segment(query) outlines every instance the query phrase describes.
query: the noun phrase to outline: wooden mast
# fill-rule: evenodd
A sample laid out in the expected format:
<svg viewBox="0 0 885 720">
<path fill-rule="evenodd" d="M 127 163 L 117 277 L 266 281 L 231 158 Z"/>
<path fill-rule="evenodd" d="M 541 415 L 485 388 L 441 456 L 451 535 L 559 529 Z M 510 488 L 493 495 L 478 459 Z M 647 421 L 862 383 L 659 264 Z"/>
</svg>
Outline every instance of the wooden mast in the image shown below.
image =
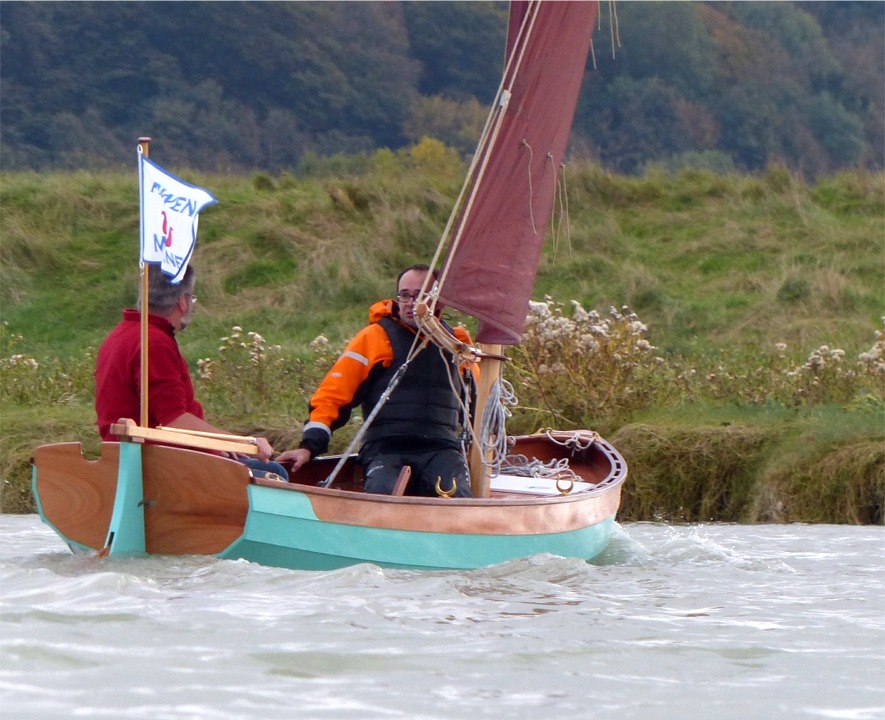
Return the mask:
<svg viewBox="0 0 885 720">
<path fill-rule="evenodd" d="M 491 444 L 495 442 L 496 438 L 483 438 L 481 430 L 484 410 L 492 388 L 501 375 L 501 367 L 502 361 L 496 357 L 484 355 L 480 364 L 480 371 L 473 423 L 473 435 L 475 439 L 470 451 L 469 464 L 471 490 L 473 497 L 490 497 L 490 476 L 486 462 L 489 458 L 483 456 L 480 443 L 487 442 Z M 479 344 L 479 349 L 484 353 L 501 356 L 504 347 L 499 344 Z"/>
<path fill-rule="evenodd" d="M 141 302 L 140 325 L 141 329 L 140 382 L 140 425 L 145 428 L 149 426 L 148 404 L 148 341 L 149 285 L 149 265 L 145 263 L 142 256 L 140 263 L 141 285 Z M 144 158 L 149 158 L 150 137 L 140 137 L 137 142 Z M 141 163 L 139 163 L 139 173 L 141 177 Z M 144 228 L 144 218 L 142 218 L 141 227 Z M 142 214 L 145 209 L 141 208 Z M 142 199 L 140 194 L 140 205 Z"/>
</svg>

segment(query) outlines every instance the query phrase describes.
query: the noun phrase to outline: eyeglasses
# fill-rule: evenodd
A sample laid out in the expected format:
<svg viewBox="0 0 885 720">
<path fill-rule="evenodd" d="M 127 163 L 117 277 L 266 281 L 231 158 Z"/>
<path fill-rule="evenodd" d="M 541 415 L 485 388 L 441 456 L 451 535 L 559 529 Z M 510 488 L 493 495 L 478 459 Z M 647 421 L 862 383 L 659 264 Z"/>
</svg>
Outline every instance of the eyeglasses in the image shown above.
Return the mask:
<svg viewBox="0 0 885 720">
<path fill-rule="evenodd" d="M 197 303 L 197 297 L 198 296 L 186 293 L 183 295 L 188 298 L 191 304 L 194 305 Z"/>
<path fill-rule="evenodd" d="M 407 303 L 411 302 L 414 303 L 418 298 L 421 292 L 410 293 L 406 291 L 399 291 L 396 295 L 397 300 L 402 303 Z"/>
</svg>

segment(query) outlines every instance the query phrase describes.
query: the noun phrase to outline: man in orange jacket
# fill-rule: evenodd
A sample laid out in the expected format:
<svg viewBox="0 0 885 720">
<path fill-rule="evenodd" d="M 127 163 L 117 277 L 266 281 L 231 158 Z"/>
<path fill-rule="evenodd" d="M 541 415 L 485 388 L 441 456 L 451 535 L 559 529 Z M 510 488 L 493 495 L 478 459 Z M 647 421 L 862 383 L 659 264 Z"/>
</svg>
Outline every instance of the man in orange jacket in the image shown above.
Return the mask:
<svg viewBox="0 0 885 720">
<path fill-rule="evenodd" d="M 475 367 L 464 366 L 449 352 L 421 337 L 422 349 L 410 360 L 407 368 L 365 432 L 359 458 L 364 468 L 366 492 L 391 494 L 403 465 L 411 466 L 411 478 L 405 494 L 436 497 L 438 483 L 441 491 L 461 497 L 470 496 L 469 474 L 463 450 L 462 427 L 470 421 L 463 411 L 475 401 Z M 291 462 L 293 473 L 313 457 L 327 451 L 332 432 L 346 423 L 354 407 L 361 406 L 363 417 L 368 418 L 395 374 L 405 362 L 418 333 L 414 304 L 431 268 L 425 265 L 414 265 L 402 271 L 398 277 L 396 299 L 377 302 L 370 309 L 370 323 L 350 341 L 311 399 L 309 420 L 305 425 L 299 448 L 282 453 L 276 460 L 283 463 Z M 458 326 L 452 332 L 460 341 L 471 344 L 467 329 Z"/>
</svg>

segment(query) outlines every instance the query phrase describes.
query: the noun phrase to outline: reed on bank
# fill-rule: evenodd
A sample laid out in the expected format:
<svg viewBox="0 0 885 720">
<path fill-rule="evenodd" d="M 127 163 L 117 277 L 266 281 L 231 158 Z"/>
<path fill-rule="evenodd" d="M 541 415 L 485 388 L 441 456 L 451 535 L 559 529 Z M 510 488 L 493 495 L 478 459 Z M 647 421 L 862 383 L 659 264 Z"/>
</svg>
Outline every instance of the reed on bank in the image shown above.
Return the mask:
<svg viewBox="0 0 885 720">
<path fill-rule="evenodd" d="M 766 358 L 739 356 L 691 363 L 661 358 L 645 337 L 648 328 L 628 308 L 612 309 L 606 318 L 575 303 L 570 317 L 553 301 L 532 304 L 523 344 L 509 350 L 514 402 L 508 431 L 515 434 L 545 427 L 592 427 L 605 432 L 626 456 L 632 479 L 625 490 L 621 519 L 842 522 L 881 523 L 885 496 L 885 433 L 875 423 L 885 415 L 885 332 L 879 330 L 871 347 L 852 359 L 841 349 L 819 348 L 803 361 L 790 361 L 785 347 L 776 346 Z M 278 449 L 295 446 L 309 396 L 340 351 L 322 335 L 309 344 L 309 358 L 291 356 L 257 333 L 235 326 L 220 341 L 215 356 L 198 359 L 195 386 L 209 414 L 247 434 L 264 433 Z M 56 437 L 69 433 L 93 453 L 99 448 L 93 425 L 87 422 L 94 352 L 44 365 L 31 356 L 9 352 L 19 340 L 0 324 L 0 399 L 6 408 L 17 408 L 14 430 L 3 438 L 3 511 L 34 511 L 26 483 L 27 455 L 42 439 L 25 430 L 48 400 L 63 404 L 66 419 L 80 415 L 73 428 L 43 421 L 36 426 Z M 359 414 L 335 437 L 333 450 L 344 451 L 361 421 Z M 694 414 L 690 425 L 677 421 L 688 409 Z"/>
</svg>

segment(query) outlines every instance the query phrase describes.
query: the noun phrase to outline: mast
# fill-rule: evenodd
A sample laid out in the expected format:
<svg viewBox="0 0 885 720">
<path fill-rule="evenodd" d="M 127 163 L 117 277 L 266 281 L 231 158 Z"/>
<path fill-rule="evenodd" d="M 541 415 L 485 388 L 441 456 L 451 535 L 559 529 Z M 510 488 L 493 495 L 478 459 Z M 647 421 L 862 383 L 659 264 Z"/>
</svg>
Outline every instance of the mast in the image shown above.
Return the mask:
<svg viewBox="0 0 885 720">
<path fill-rule="evenodd" d="M 149 264 L 154 263 L 160 266 L 156 269 L 168 276 L 170 285 L 177 285 L 182 281 L 195 246 L 199 213 L 205 206 L 217 202 L 210 192 L 173 176 L 148 158 L 151 137 L 140 137 L 138 143 L 140 216 L 141 328 L 141 377 L 140 388 L 141 422 L 143 427 L 148 427 L 148 371 L 148 336 L 150 305 L 149 288 Z"/>
<path fill-rule="evenodd" d="M 140 423 L 142 427 L 148 427 L 149 422 L 148 405 L 148 374 L 149 370 L 148 359 L 148 341 L 149 281 L 149 265 L 140 258 L 141 290 L 141 299 L 142 297 L 140 320 L 141 337 L 140 376 Z M 139 137 L 138 144 L 141 152 L 145 158 L 149 157 L 151 137 Z M 141 173 L 139 175 L 141 183 Z M 144 212 L 143 207 L 140 212 Z"/>
</svg>

